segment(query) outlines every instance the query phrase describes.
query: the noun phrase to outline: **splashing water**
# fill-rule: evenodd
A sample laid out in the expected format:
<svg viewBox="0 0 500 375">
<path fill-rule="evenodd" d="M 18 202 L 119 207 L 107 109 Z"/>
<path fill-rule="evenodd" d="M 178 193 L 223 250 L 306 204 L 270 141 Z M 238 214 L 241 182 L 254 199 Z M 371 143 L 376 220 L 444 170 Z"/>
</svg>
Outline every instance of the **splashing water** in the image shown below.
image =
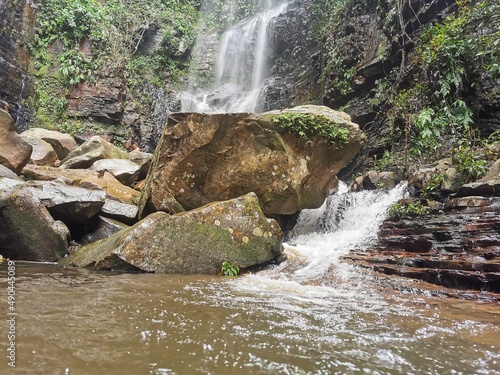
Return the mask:
<svg viewBox="0 0 500 375">
<path fill-rule="evenodd" d="M 330 196 L 318 210 L 305 210 L 301 213 L 297 224 L 291 234 L 287 248 L 287 252 L 293 252 L 306 259 L 308 264 L 295 272 L 294 276 L 303 279 L 313 278 L 322 275 L 333 265 L 339 266 L 339 258 L 347 254 L 352 250 L 360 249 L 376 239 L 377 231 L 387 215 L 388 208 L 404 196 L 406 189 L 406 184 L 401 184 L 388 192 L 382 190 L 366 191 L 348 193 L 346 184 L 340 183 L 337 194 Z M 339 275 L 348 278 L 352 275 L 337 273 Z"/>
</svg>

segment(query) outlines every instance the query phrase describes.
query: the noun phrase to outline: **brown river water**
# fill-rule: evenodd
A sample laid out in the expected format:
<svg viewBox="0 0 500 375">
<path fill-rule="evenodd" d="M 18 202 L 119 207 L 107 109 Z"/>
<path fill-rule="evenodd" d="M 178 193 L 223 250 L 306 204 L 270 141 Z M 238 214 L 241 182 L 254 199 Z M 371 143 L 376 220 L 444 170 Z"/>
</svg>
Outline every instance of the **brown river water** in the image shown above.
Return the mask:
<svg viewBox="0 0 500 375">
<path fill-rule="evenodd" d="M 377 288 L 354 289 L 304 285 L 288 280 L 274 279 L 264 275 L 247 275 L 236 278 L 168 275 L 100 273 L 77 269 L 65 269 L 52 265 L 16 263 L 16 369 L 9 368 L 4 354 L 1 363 L 0 374 L 228 374 L 232 373 L 253 374 L 500 374 L 500 305 L 385 292 Z M 5 261 L 0 267 L 1 289 L 7 290 Z M 6 328 L 7 304 L 1 303 L 0 310 Z M 7 349 L 7 333 L 0 337 L 2 352 Z"/>
<path fill-rule="evenodd" d="M 436 297 L 422 292 L 416 293 L 411 280 L 398 280 L 400 293 L 389 285 L 392 281 L 342 262 L 341 256 L 371 240 L 389 205 L 405 193 L 403 188 L 384 195 L 369 192 L 338 196 L 328 200 L 322 209 L 304 211 L 286 249 L 289 261 L 261 272 L 237 277 L 146 274 L 124 274 L 65 268 L 50 264 L 15 262 L 15 327 L 9 326 L 8 273 L 7 261 L 0 264 L 0 314 L 2 320 L 0 336 L 0 374 L 325 374 L 500 374 L 500 304 Z M 10 367 L 8 334 L 15 332 L 15 368 Z"/>
</svg>

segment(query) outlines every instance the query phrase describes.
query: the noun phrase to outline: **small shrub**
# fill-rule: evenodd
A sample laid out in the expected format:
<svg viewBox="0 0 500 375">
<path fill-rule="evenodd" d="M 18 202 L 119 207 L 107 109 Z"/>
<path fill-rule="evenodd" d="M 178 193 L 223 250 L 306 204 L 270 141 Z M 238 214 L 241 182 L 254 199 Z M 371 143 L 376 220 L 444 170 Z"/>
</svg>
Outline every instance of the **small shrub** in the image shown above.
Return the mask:
<svg viewBox="0 0 500 375">
<path fill-rule="evenodd" d="M 240 271 L 240 268 L 236 265 L 230 263 L 226 261 L 222 262 L 221 273 L 224 276 L 238 276 Z"/>
<path fill-rule="evenodd" d="M 487 161 L 480 156 L 478 157 L 474 155 L 476 154 L 469 146 L 462 146 L 454 150 L 455 151 L 452 157 L 453 162 L 456 166 L 459 171 L 470 181 L 474 181 L 479 179 L 485 176 L 487 172 Z"/>
<path fill-rule="evenodd" d="M 419 200 L 418 202 L 405 204 L 397 203 L 392 205 L 389 212 L 391 217 L 414 216 L 418 216 L 428 214 L 432 210 L 428 206 L 424 206 Z"/>
</svg>

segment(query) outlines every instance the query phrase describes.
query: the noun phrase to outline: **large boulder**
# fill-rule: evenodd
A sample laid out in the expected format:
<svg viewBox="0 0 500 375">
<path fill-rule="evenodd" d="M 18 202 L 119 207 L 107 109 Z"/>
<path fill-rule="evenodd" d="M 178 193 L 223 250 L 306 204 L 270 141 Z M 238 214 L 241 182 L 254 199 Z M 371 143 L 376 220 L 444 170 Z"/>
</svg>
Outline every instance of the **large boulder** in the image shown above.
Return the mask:
<svg viewBox="0 0 500 375">
<path fill-rule="evenodd" d="M 57 181 L 31 181 L 23 183 L 18 181 L 9 182 L 4 178 L 0 180 L 0 196 L 18 192 L 23 192 L 40 201 L 43 205 L 55 219 L 60 220 L 68 226 L 74 236 L 78 237 L 83 234 L 85 227 L 90 219 L 97 214 L 105 202 L 106 193 L 99 190 L 92 190 L 74 186 L 70 186 Z"/>
<path fill-rule="evenodd" d="M 25 165 L 28 163 L 33 149 L 31 145 L 18 136 L 15 130 L 15 125 L 13 120 L 9 113 L 1 109 L 0 110 L 0 164 L 8 168 L 17 174 L 19 174 Z"/>
<path fill-rule="evenodd" d="M 55 261 L 63 257 L 68 251 L 69 230 L 61 221 L 55 221 L 39 200 L 33 197 L 28 193 L 20 191 L 15 191 L 8 194 L 0 196 L 0 252 L 4 257 L 16 260 L 43 261 Z"/>
<path fill-rule="evenodd" d="M 58 158 L 62 160 L 72 151 L 76 149 L 78 145 L 73 137 L 69 134 L 56 131 L 39 128 L 31 128 L 26 131 L 22 133 L 22 136 L 32 139 L 42 140 L 50 144 L 56 153 Z"/>
<path fill-rule="evenodd" d="M 210 202 L 234 198 L 252 191 L 258 195 L 265 214 L 292 214 L 305 208 L 318 208 L 337 183 L 336 173 L 363 147 L 364 135 L 345 113 L 337 112 L 322 106 L 303 106 L 287 110 L 269 112 L 261 114 L 215 114 L 179 113 L 171 115 L 155 153 L 141 199 L 140 214 L 143 218 L 147 213 L 159 210 L 174 213 L 202 206 Z M 311 129 L 318 122 L 326 122 L 337 129 L 344 129 L 346 137 L 345 143 L 332 144 L 322 136 L 287 130 L 281 126 L 281 120 L 289 118 L 306 119 Z"/>
<path fill-rule="evenodd" d="M 127 152 L 119 148 L 108 142 L 99 136 L 93 136 L 77 148 L 68 154 L 65 159 L 63 159 L 60 168 L 73 168 L 82 169 L 90 167 L 95 161 L 103 159 L 128 159 L 128 155 Z"/>
<path fill-rule="evenodd" d="M 255 193 L 250 193 L 244 196 L 228 201 L 216 202 L 189 212 L 172 215 L 161 212 L 152 214 L 132 227 L 123 230 L 106 239 L 82 248 L 61 261 L 60 264 L 98 269 L 131 270 L 140 270 L 148 272 L 192 274 L 219 274 L 222 262 L 227 261 L 243 269 L 255 265 L 271 261 L 282 254 L 282 233 L 277 222 L 264 216 Z"/>
</svg>

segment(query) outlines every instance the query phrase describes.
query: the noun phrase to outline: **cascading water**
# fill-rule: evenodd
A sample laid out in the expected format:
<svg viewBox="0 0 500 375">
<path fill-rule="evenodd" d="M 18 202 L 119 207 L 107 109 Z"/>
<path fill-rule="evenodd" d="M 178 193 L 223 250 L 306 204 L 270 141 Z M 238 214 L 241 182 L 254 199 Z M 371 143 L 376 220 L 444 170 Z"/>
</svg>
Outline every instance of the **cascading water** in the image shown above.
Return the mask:
<svg viewBox="0 0 500 375">
<path fill-rule="evenodd" d="M 259 97 L 265 81 L 268 77 L 267 70 L 267 64 L 272 41 L 271 35 L 274 18 L 286 11 L 288 3 L 284 2 L 281 4 L 267 9 L 231 27 L 222 34 L 218 47 L 218 55 L 215 66 L 215 81 L 213 85 L 205 85 L 199 81 L 199 74 L 190 75 L 187 90 L 180 94 L 181 112 L 205 112 L 212 113 L 259 112 Z M 196 54 L 205 54 L 206 50 L 198 46 L 194 51 L 193 60 L 201 58 Z"/>
<path fill-rule="evenodd" d="M 320 208 L 312 210 L 302 210 L 296 225 L 289 235 L 288 242 L 284 248 L 289 260 L 275 270 L 270 270 L 267 275 L 277 272 L 283 278 L 283 270 L 286 278 L 300 283 L 323 277 L 333 266 L 335 270 L 335 278 L 341 282 L 346 282 L 345 288 L 349 288 L 348 282 L 358 277 L 356 271 L 347 264 L 339 263 L 339 259 L 351 251 L 363 248 L 376 238 L 378 228 L 386 217 L 388 208 L 404 196 L 406 189 L 406 184 L 401 184 L 389 191 L 378 190 L 349 193 L 347 185 L 340 182 L 336 194 L 331 195 Z M 287 274 L 286 269 L 292 269 L 291 273 Z"/>
</svg>

